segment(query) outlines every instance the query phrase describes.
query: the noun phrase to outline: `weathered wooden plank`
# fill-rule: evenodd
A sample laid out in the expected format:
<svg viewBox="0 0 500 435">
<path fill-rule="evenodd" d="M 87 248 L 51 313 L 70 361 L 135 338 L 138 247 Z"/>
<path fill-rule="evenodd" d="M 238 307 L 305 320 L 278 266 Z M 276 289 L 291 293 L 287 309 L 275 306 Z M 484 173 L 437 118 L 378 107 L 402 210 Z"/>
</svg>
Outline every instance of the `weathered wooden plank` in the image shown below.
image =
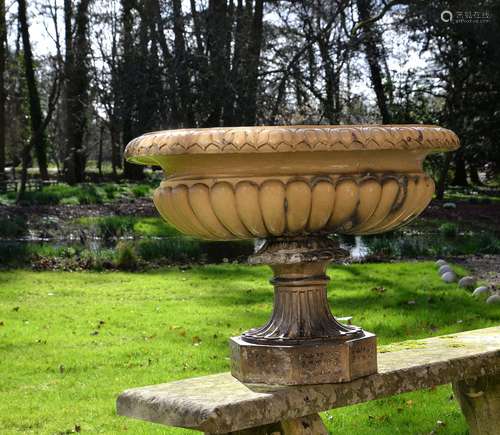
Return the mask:
<svg viewBox="0 0 500 435">
<path fill-rule="evenodd" d="M 368 401 L 392 395 L 482 376 L 490 376 L 500 373 L 500 326 L 422 340 L 409 341 L 380 347 L 378 358 L 379 373 L 345 383 L 298 386 L 278 386 L 242 384 L 229 374 L 225 373 L 152 386 L 127 390 L 120 395 L 117 401 L 118 414 L 167 425 L 190 428 L 212 433 L 225 433 L 310 415 L 326 410 Z"/>
</svg>

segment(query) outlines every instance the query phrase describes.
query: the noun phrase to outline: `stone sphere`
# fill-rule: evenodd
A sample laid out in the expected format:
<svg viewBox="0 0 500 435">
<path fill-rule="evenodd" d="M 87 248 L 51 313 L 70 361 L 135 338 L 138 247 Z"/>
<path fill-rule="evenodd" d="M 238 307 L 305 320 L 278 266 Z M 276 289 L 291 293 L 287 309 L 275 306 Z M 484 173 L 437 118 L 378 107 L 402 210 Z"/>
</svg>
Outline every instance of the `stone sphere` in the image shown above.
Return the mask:
<svg viewBox="0 0 500 435">
<path fill-rule="evenodd" d="M 446 261 L 442 259 L 438 259 L 435 263 L 438 267 L 440 267 L 448 264 L 447 263 Z"/>
<path fill-rule="evenodd" d="M 442 275 L 447 272 L 453 272 L 453 271 L 449 265 L 445 264 L 446 265 L 441 266 L 438 271 L 439 274 Z"/>
<path fill-rule="evenodd" d="M 491 295 L 491 291 L 488 287 L 484 286 L 479 286 L 481 287 L 477 287 L 472 294 L 472 296 L 476 297 L 480 297 L 484 298 L 487 297 Z"/>
<path fill-rule="evenodd" d="M 448 271 L 441 275 L 442 280 L 447 283 L 451 283 L 456 282 L 457 278 L 456 274 L 452 271 Z"/>
<path fill-rule="evenodd" d="M 487 298 L 486 303 L 491 304 L 496 304 L 500 303 L 500 295 L 498 294 L 493 294 Z"/>
<path fill-rule="evenodd" d="M 476 285 L 476 281 L 474 277 L 470 276 L 465 276 L 459 280 L 458 285 L 463 288 L 471 288 L 475 286 Z"/>
</svg>

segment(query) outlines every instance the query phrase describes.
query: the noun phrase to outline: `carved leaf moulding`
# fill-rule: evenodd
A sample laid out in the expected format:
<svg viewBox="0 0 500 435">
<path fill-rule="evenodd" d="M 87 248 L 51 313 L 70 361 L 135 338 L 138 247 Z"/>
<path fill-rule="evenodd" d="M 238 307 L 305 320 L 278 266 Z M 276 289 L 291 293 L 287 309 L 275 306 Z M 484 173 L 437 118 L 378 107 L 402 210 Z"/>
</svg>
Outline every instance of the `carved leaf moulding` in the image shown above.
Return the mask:
<svg viewBox="0 0 500 435">
<path fill-rule="evenodd" d="M 146 159 L 142 162 L 140 157 L 151 157 L 165 155 L 194 154 L 290 152 L 305 151 L 338 151 L 361 150 L 379 150 L 386 149 L 447 151 L 457 149 L 459 145 L 458 137 L 451 131 L 442 127 L 423 125 L 363 125 L 355 126 L 342 125 L 338 126 L 289 126 L 267 127 L 248 127 L 171 130 L 147 133 L 131 141 L 126 148 L 124 157 L 137 163 L 152 164 Z"/>
<path fill-rule="evenodd" d="M 378 174 L 354 176 L 321 176 L 249 178 L 214 178 L 191 180 L 167 180 L 155 191 L 154 202 L 162 217 L 185 234 L 211 240 L 245 239 L 327 233 L 334 233 L 358 235 L 382 233 L 408 223 L 422 212 L 431 200 L 434 189 L 433 179 L 422 173 L 412 174 Z"/>
</svg>

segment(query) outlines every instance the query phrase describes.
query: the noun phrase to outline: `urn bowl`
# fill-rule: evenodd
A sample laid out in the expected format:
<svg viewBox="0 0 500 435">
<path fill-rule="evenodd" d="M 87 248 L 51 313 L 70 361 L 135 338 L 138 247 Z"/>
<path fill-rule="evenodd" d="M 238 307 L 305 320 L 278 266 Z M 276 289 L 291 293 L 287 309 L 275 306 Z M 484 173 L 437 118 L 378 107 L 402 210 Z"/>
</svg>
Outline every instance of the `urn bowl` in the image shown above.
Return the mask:
<svg viewBox="0 0 500 435">
<path fill-rule="evenodd" d="M 218 240 L 261 238 L 333 233 L 357 235 L 381 233 L 402 226 L 420 214 L 432 199 L 435 183 L 423 172 L 422 163 L 429 153 L 454 150 L 459 146 L 458 137 L 451 131 L 437 126 L 419 125 L 390 125 L 322 126 L 248 127 L 170 130 L 145 134 L 131 141 L 126 148 L 125 157 L 130 162 L 161 166 L 166 177 L 154 194 L 154 202 L 162 217 L 183 233 L 203 239 Z"/>
</svg>

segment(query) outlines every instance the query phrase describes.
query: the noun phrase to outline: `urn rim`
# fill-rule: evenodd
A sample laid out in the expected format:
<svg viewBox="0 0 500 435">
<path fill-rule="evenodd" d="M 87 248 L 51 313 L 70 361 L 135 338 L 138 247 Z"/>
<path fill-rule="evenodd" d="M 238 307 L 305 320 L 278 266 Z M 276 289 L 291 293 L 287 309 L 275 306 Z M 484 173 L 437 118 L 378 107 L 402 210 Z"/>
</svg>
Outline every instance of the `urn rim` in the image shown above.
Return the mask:
<svg viewBox="0 0 500 435">
<path fill-rule="evenodd" d="M 130 162 L 147 165 L 156 164 L 155 157 L 174 155 L 283 153 L 300 152 L 400 150 L 434 152 L 457 150 L 460 145 L 457 135 L 449 129 L 433 125 L 407 124 L 380 125 L 374 124 L 361 124 L 359 125 L 298 125 L 276 126 L 200 128 L 165 130 L 146 133 L 129 142 L 125 151 L 125 158 Z"/>
</svg>

